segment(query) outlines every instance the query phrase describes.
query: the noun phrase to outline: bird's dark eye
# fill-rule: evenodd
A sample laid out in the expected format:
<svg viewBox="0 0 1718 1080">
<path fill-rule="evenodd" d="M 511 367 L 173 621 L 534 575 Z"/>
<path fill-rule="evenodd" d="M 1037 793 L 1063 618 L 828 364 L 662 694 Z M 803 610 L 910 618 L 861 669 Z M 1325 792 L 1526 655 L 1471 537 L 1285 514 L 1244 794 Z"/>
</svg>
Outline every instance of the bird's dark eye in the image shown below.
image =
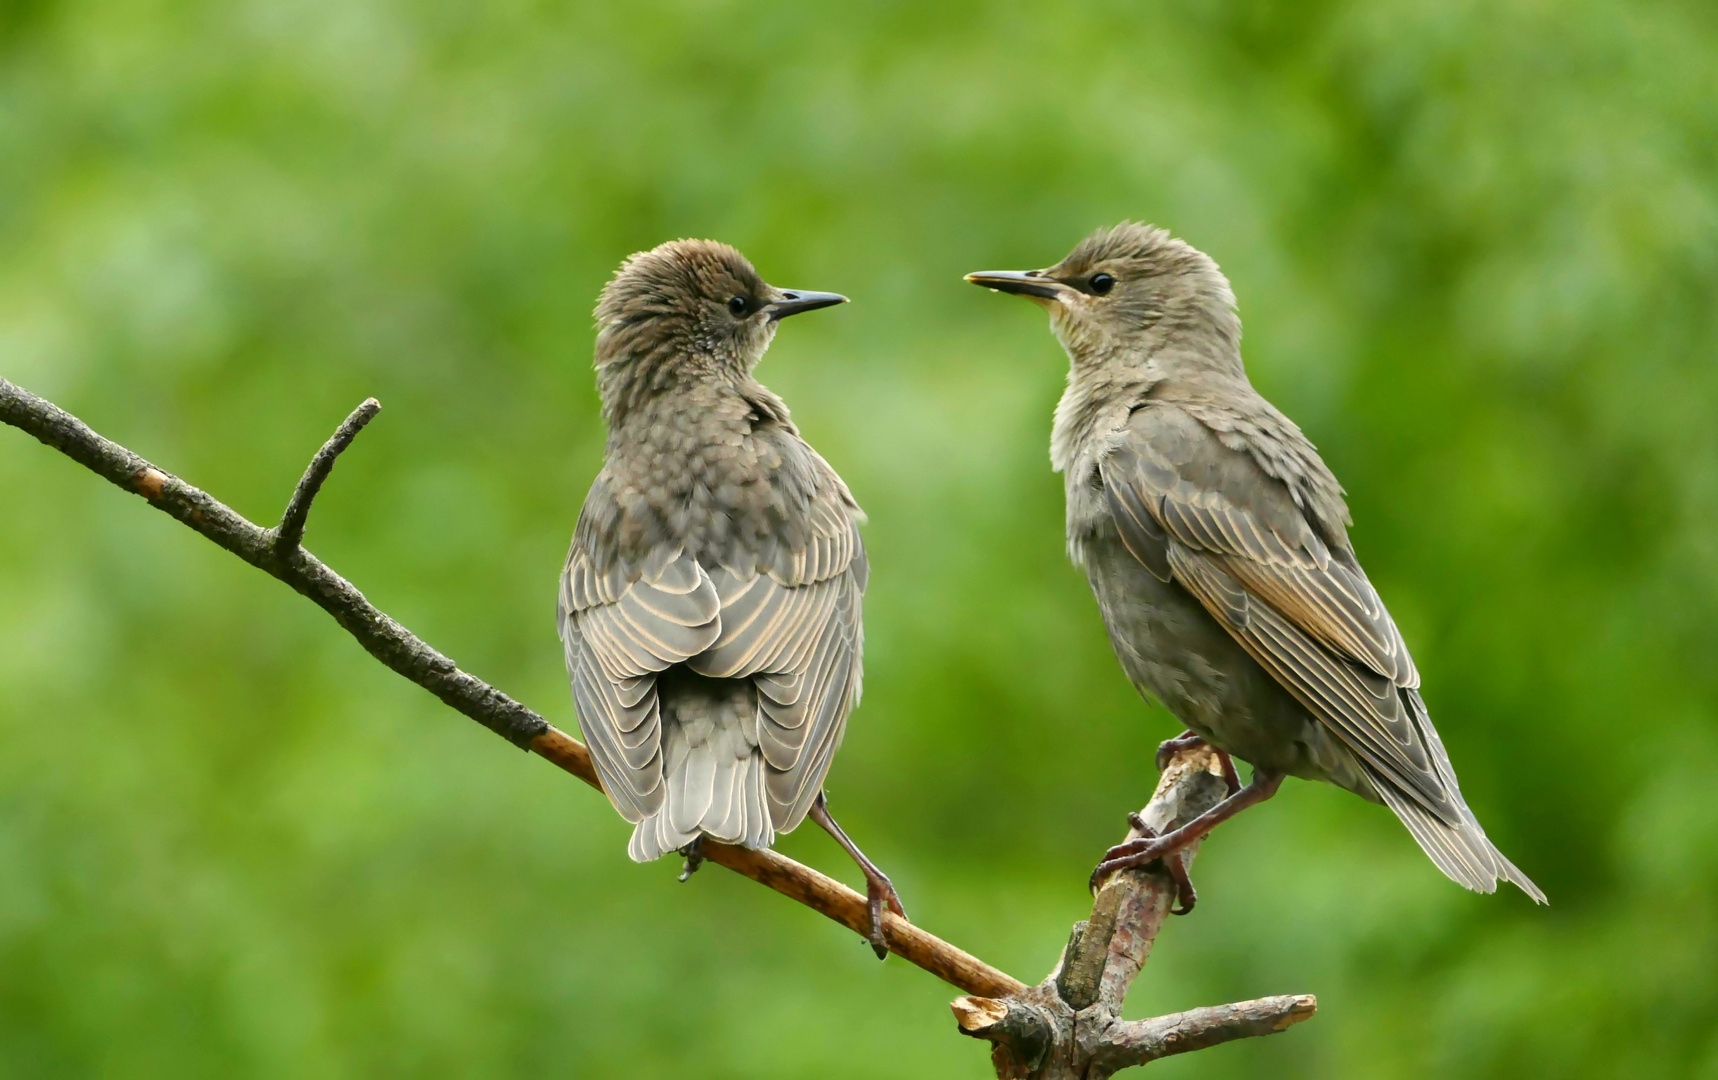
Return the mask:
<svg viewBox="0 0 1718 1080">
<path fill-rule="evenodd" d="M 743 317 L 747 312 L 749 305 L 747 297 L 737 295 L 730 298 L 727 302 L 727 307 L 731 314 L 737 317 Z"/>
<path fill-rule="evenodd" d="M 1089 287 L 1092 293 L 1099 295 L 1107 294 L 1113 287 L 1116 279 L 1108 273 L 1099 273 L 1090 278 Z"/>
</svg>

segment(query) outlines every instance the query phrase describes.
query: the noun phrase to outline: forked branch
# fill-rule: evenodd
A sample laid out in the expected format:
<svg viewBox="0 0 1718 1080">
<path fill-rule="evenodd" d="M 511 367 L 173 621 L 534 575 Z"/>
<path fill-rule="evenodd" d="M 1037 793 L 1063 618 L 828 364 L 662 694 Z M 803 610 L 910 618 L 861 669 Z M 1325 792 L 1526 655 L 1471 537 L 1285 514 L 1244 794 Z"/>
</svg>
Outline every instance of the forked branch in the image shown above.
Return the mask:
<svg viewBox="0 0 1718 1080">
<path fill-rule="evenodd" d="M 1124 1068 L 1242 1038 L 1274 1033 L 1311 1016 L 1317 1007 L 1312 995 L 1280 996 L 1194 1010 L 1138 1021 L 1119 1018 L 1127 992 L 1145 965 L 1156 937 L 1180 892 L 1174 877 L 1158 863 L 1114 873 L 1097 893 L 1089 919 L 1076 924 L 1056 969 L 1039 985 L 1001 998 L 967 997 L 951 1003 L 961 1032 L 993 1043 L 992 1062 L 1002 1080 L 1101 1080 Z M 1219 756 L 1203 744 L 1173 753 L 1151 798 L 1128 837 L 1143 836 L 1141 825 L 1158 835 L 1191 820 L 1221 801 L 1228 790 Z M 1183 849 L 1189 867 L 1199 845 Z"/>
<path fill-rule="evenodd" d="M 1316 1005 L 1310 996 L 1268 998 L 1132 1022 L 1119 1019 L 1122 1000 L 1143 965 L 1177 891 L 1169 875 L 1148 867 L 1117 873 L 1097 895 L 1090 920 L 1078 924 L 1057 968 L 1040 986 L 1029 986 L 889 912 L 883 926 L 890 951 L 972 995 L 953 1003 L 962 1032 L 992 1041 L 999 1077 L 1104 1078 L 1120 1068 L 1242 1037 L 1271 1033 L 1310 1016 Z M 381 407 L 373 398 L 358 407 L 311 460 L 276 529 L 260 528 L 206 493 L 98 434 L 71 414 L 0 377 L 0 420 L 19 428 L 299 592 L 320 606 L 380 662 L 515 745 L 535 753 L 600 790 L 600 783 L 586 747 L 522 704 L 467 672 L 368 602 L 359 590 L 301 546 L 310 508 L 337 460 Z M 702 855 L 823 914 L 864 937 L 870 928 L 865 896 L 774 851 L 705 842 Z M 1174 756 L 1141 820 L 1158 832 L 1193 817 L 1222 797 L 1221 771 L 1210 752 L 1192 748 Z"/>
<path fill-rule="evenodd" d="M 355 409 L 317 453 L 301 478 L 275 531 L 275 546 L 277 551 L 285 553 L 301 547 L 311 505 L 331 472 L 339 456 L 382 408 L 376 398 L 368 398 Z"/>
</svg>

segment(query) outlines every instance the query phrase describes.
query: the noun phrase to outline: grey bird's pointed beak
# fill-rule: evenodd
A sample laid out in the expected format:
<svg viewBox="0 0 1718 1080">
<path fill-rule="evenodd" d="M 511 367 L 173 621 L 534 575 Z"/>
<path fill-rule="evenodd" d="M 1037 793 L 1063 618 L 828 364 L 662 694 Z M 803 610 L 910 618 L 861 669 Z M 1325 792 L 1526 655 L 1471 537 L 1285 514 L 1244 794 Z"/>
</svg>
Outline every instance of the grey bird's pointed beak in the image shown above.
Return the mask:
<svg viewBox="0 0 1718 1080">
<path fill-rule="evenodd" d="M 779 320 L 788 316 L 848 302 L 848 298 L 836 293 L 801 290 L 779 290 L 781 298 L 766 305 L 763 310 L 768 313 L 771 320 Z"/>
<path fill-rule="evenodd" d="M 1038 300 L 1060 300 L 1068 288 L 1060 282 L 1045 276 L 1042 270 L 1025 271 L 982 271 L 971 273 L 964 277 L 967 282 L 1001 292 L 1025 296 Z"/>
</svg>

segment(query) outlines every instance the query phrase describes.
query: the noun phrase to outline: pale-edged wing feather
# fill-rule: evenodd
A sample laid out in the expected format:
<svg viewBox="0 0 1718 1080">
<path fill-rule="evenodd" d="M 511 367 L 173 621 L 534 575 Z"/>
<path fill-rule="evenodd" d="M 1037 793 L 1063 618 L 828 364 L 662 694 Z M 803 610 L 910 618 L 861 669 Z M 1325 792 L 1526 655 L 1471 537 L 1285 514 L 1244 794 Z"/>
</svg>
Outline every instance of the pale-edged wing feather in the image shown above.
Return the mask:
<svg viewBox="0 0 1718 1080">
<path fill-rule="evenodd" d="M 788 765 L 785 753 L 777 753 L 771 762 L 766 784 L 774 817 L 780 822 L 798 824 L 821 787 L 834 753 L 844 733 L 846 718 L 860 691 L 860 593 L 851 578 L 845 575 L 832 580 L 836 599 L 830 617 L 811 654 L 792 703 L 779 703 L 771 697 L 772 684 L 759 682 L 763 690 L 760 729 L 761 745 L 782 750 L 796 745 L 794 760 Z"/>
<path fill-rule="evenodd" d="M 1176 578 L 1267 671 L 1342 739 L 1366 766 L 1392 781 L 1448 825 L 1461 822 L 1461 807 L 1431 765 L 1422 737 L 1393 682 L 1337 656 L 1310 638 L 1270 605 L 1259 601 L 1226 572 L 1224 562 L 1171 541 L 1167 558 Z"/>
<path fill-rule="evenodd" d="M 804 760 L 774 784 L 770 795 L 785 809 L 775 811 L 782 820 L 797 824 L 806 815 L 823 784 L 834 755 L 844 736 L 847 713 L 860 694 L 862 678 L 857 647 L 842 650 L 832 663 L 827 676 L 827 689 L 811 719 Z M 792 802 L 786 802 L 791 792 Z"/>
<path fill-rule="evenodd" d="M 1422 850 L 1447 877 L 1468 889 L 1487 894 L 1495 892 L 1498 870 L 1495 859 L 1500 857 L 1493 847 L 1481 837 L 1479 846 L 1470 843 L 1464 825 L 1449 825 L 1386 780 L 1374 784 L 1381 798 L 1410 832 Z M 1542 896 L 1534 886 L 1529 893 Z"/>
<path fill-rule="evenodd" d="M 560 621 L 578 714 L 603 786 L 622 816 L 636 824 L 628 850 L 634 860 L 655 859 L 703 834 L 728 843 L 765 847 L 801 821 L 818 793 L 857 697 L 861 670 L 861 603 L 870 569 L 856 526 L 864 517 L 835 472 L 788 427 L 758 431 L 779 463 L 762 503 L 704 533 L 696 557 L 676 543 L 627 550 L 627 519 L 604 474 L 591 487 L 561 582 Z M 679 537 L 684 521 L 667 529 Z"/>
<path fill-rule="evenodd" d="M 689 661 L 688 668 L 715 678 L 750 678 L 758 689 L 760 706 L 756 722 L 756 741 L 766 767 L 763 778 L 771 818 L 778 831 L 789 831 L 803 819 L 822 782 L 859 690 L 863 578 L 867 570 L 855 527 L 850 519 L 843 524 L 847 540 L 814 542 L 805 549 L 816 554 L 788 568 L 801 574 L 820 573 L 822 578 L 797 585 L 785 584 L 770 572 L 754 571 L 749 577 L 721 567 L 713 576 L 723 604 L 721 637 L 705 652 Z"/>
<path fill-rule="evenodd" d="M 603 784 L 623 816 L 636 824 L 628 854 L 643 862 L 680 847 L 699 835 L 760 848 L 801 822 L 820 789 L 860 689 L 862 598 L 870 570 L 856 524 L 863 518 L 840 479 L 795 435 L 777 445 L 809 497 L 770 510 L 786 514 L 773 527 L 752 533 L 736 530 L 701 563 L 677 546 L 663 545 L 640 559 L 612 559 L 600 567 L 583 548 L 584 517 L 561 584 L 561 625 L 577 707 Z M 612 499 L 600 477 L 589 500 Z"/>
<path fill-rule="evenodd" d="M 1112 511 L 1123 527 L 1123 539 L 1170 535 L 1195 550 L 1235 557 L 1234 573 L 1248 588 L 1294 619 L 1301 629 L 1328 647 L 1404 686 L 1417 686 L 1420 679 L 1397 627 L 1350 551 L 1330 548 L 1308 520 L 1288 486 L 1265 473 L 1249 455 L 1225 446 L 1197 420 L 1171 405 L 1152 405 L 1138 410 L 1100 465 Z M 1161 578 L 1167 578 L 1160 558 L 1152 558 L 1149 541 L 1133 552 Z"/>
<path fill-rule="evenodd" d="M 1144 565 L 1162 578 L 1164 569 L 1190 591 L 1265 668 L 1371 766 L 1440 819 L 1453 826 L 1461 820 L 1459 797 L 1447 786 L 1399 690 L 1416 686 L 1419 680 L 1399 633 L 1377 594 L 1346 550 L 1332 551 L 1306 517 L 1286 484 L 1266 474 L 1248 454 L 1226 447 L 1198 421 L 1172 405 L 1157 404 L 1139 408 L 1099 463 L 1107 501 L 1123 540 Z"/>
<path fill-rule="evenodd" d="M 619 701 L 612 696 L 613 684 L 603 675 L 583 641 L 575 622 L 563 613 L 561 629 L 577 712 L 604 790 L 625 819 L 636 822 L 659 810 L 665 797 L 661 787 L 661 767 L 659 747 L 660 714 L 653 677 L 641 680 L 647 687 L 629 715 Z M 642 759 L 630 763 L 620 742 L 621 722 L 601 722 L 605 715 L 625 718 L 647 743 L 651 752 Z"/>
<path fill-rule="evenodd" d="M 1489 858 L 1497 876 L 1514 884 L 1539 904 L 1549 903 L 1545 893 L 1489 840 L 1480 824 L 1459 793 L 1459 785 L 1451 761 L 1439 734 L 1430 719 L 1428 711 L 1418 689 L 1407 689 L 1403 693 L 1415 721 L 1419 726 L 1431 751 L 1438 770 L 1461 807 L 1464 818 L 1463 838 L 1467 847 Z M 1398 810 L 1398 815 L 1406 823 L 1409 819 Z"/>
<path fill-rule="evenodd" d="M 719 598 L 707 572 L 676 546 L 665 545 L 649 554 L 629 581 L 619 564 L 599 573 L 576 535 L 561 586 L 559 621 L 580 722 L 607 793 L 622 816 L 636 823 L 662 809 L 665 797 L 660 697 L 656 685 L 656 674 L 707 649 L 720 633 Z"/>
</svg>

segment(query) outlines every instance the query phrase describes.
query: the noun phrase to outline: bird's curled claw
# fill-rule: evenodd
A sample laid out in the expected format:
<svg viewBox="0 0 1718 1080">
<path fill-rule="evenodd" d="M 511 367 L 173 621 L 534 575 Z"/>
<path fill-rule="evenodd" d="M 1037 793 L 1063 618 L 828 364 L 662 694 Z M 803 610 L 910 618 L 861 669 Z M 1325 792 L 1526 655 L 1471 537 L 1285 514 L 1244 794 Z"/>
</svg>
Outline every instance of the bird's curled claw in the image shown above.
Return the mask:
<svg viewBox="0 0 1718 1080">
<path fill-rule="evenodd" d="M 706 860 L 702 852 L 702 847 L 704 836 L 700 834 L 679 851 L 684 857 L 684 861 L 682 871 L 678 877 L 678 882 L 685 883 L 698 871 Z"/>
<path fill-rule="evenodd" d="M 1160 773 L 1166 770 L 1173 755 L 1183 750 L 1194 749 L 1207 745 L 1207 740 L 1188 729 L 1181 735 L 1161 742 L 1156 752 L 1155 763 Z"/>
<path fill-rule="evenodd" d="M 1182 849 L 1167 847 L 1158 833 L 1137 813 L 1129 813 L 1128 820 L 1131 827 L 1142 835 L 1109 849 L 1100 863 L 1093 871 L 1089 883 L 1092 893 L 1098 892 L 1112 875 L 1122 869 L 1139 866 L 1161 859 L 1165 870 L 1177 885 L 1177 906 L 1171 908 L 1171 914 L 1182 915 L 1190 913 L 1197 902 L 1197 893 L 1192 883 Z"/>
<path fill-rule="evenodd" d="M 879 960 L 886 959 L 888 952 L 883 916 L 884 905 L 904 921 L 906 914 L 897 892 L 886 876 L 879 873 L 874 876 L 867 874 L 867 902 L 870 924 L 869 942 Z"/>
</svg>

